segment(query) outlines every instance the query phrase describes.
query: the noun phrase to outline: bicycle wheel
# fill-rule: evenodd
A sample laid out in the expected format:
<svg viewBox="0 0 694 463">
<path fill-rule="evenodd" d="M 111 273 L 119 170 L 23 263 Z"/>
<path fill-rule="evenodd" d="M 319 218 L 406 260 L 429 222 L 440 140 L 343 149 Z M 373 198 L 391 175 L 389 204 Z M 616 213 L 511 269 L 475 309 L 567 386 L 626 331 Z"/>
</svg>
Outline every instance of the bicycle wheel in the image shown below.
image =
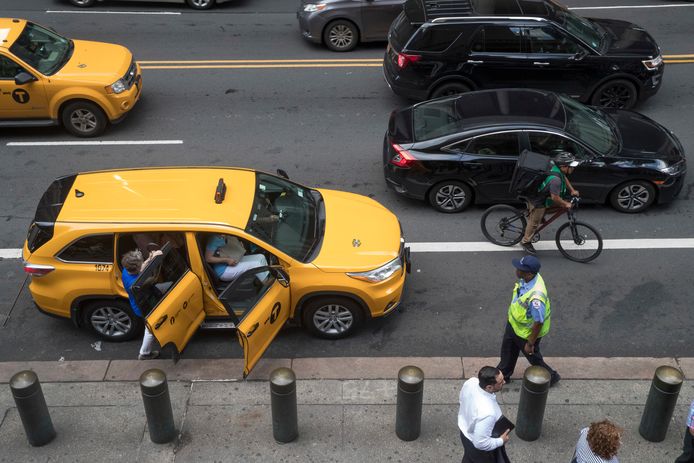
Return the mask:
<svg viewBox="0 0 694 463">
<path fill-rule="evenodd" d="M 523 212 L 512 206 L 506 205 L 494 205 L 486 210 L 481 217 L 481 228 L 484 235 L 488 240 L 497 245 L 504 246 L 511 246 L 520 242 L 523 236 L 525 230 L 526 222 Z"/>
<path fill-rule="evenodd" d="M 556 245 L 563 256 L 573 261 L 584 263 L 589 262 L 596 258 L 602 252 L 603 242 L 600 233 L 593 227 L 585 223 L 576 221 L 573 228 L 570 222 L 565 223 L 557 230 L 556 237 Z"/>
</svg>

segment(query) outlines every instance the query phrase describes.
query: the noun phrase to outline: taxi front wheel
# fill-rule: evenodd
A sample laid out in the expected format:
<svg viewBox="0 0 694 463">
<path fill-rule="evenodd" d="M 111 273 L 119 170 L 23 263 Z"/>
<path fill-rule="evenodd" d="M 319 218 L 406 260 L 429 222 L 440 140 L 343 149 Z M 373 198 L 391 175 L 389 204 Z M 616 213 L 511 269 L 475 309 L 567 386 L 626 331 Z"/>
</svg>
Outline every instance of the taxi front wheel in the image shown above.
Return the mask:
<svg viewBox="0 0 694 463">
<path fill-rule="evenodd" d="M 117 342 L 130 340 L 140 334 L 143 328 L 143 320 L 134 313 L 131 308 L 129 302 L 120 300 L 100 300 L 91 302 L 85 306 L 83 313 L 83 324 L 104 340 L 113 342 Z"/>
<path fill-rule="evenodd" d="M 306 304 L 303 311 L 303 326 L 312 334 L 318 337 L 329 339 L 337 339 L 346 337 L 352 334 L 362 321 L 362 311 L 358 304 L 346 297 L 332 297 L 315 299 Z"/>
<path fill-rule="evenodd" d="M 103 133 L 108 123 L 106 116 L 101 108 L 96 104 L 86 101 L 76 101 L 67 104 L 63 109 L 61 116 L 63 127 L 73 135 L 86 138 L 91 137 L 95 137 Z"/>
</svg>

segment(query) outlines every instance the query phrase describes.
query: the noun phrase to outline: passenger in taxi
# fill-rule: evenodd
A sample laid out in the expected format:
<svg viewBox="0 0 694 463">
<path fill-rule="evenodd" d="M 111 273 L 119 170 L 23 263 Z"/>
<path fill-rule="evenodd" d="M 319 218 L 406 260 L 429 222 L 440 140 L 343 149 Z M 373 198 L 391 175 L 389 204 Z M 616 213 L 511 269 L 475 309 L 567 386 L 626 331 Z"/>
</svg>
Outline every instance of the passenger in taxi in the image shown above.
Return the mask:
<svg viewBox="0 0 694 463">
<path fill-rule="evenodd" d="M 248 270 L 268 265 L 266 257 L 262 254 L 252 254 L 246 255 L 246 249 L 238 238 L 229 235 L 217 234 L 213 234 L 208 238 L 205 253 L 205 259 L 213 268 L 220 280 L 225 281 L 232 281 L 239 275 Z M 267 272 L 258 274 L 258 278 L 262 280 L 267 277 Z"/>
</svg>

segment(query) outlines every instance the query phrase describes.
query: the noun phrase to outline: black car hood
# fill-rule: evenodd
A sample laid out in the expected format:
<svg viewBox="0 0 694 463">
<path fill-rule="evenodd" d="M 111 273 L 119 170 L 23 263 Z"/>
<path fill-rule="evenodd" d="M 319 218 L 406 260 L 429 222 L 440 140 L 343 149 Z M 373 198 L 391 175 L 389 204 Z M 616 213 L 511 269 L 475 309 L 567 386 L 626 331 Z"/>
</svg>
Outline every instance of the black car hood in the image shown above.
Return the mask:
<svg viewBox="0 0 694 463">
<path fill-rule="evenodd" d="M 646 58 L 655 58 L 660 52 L 659 47 L 653 38 L 641 27 L 629 22 L 618 20 L 592 18 L 590 19 L 608 31 L 608 46 L 606 54 L 623 55 L 637 55 Z"/>
<path fill-rule="evenodd" d="M 683 158 L 680 148 L 668 131 L 658 123 L 642 115 L 631 111 L 610 109 L 602 110 L 616 123 L 622 139 L 622 149 L 620 155 L 624 157 L 658 159 L 676 162 Z"/>
</svg>

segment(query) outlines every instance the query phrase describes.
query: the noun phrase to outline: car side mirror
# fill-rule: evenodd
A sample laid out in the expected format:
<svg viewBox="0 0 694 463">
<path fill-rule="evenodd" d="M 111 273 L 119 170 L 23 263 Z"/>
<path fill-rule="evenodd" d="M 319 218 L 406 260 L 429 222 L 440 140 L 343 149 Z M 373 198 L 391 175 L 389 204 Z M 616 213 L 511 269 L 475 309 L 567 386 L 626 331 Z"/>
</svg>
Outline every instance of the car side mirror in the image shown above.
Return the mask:
<svg viewBox="0 0 694 463">
<path fill-rule="evenodd" d="M 583 60 L 587 55 L 587 53 L 585 50 L 581 50 L 579 51 L 569 58 L 570 60 L 579 61 Z"/>
<path fill-rule="evenodd" d="M 24 71 L 21 71 L 16 75 L 14 80 L 16 85 L 24 85 L 31 82 L 39 80 L 34 76 Z"/>
<path fill-rule="evenodd" d="M 287 172 L 282 169 L 277 169 L 277 175 L 288 180 L 289 178 Z"/>
</svg>

